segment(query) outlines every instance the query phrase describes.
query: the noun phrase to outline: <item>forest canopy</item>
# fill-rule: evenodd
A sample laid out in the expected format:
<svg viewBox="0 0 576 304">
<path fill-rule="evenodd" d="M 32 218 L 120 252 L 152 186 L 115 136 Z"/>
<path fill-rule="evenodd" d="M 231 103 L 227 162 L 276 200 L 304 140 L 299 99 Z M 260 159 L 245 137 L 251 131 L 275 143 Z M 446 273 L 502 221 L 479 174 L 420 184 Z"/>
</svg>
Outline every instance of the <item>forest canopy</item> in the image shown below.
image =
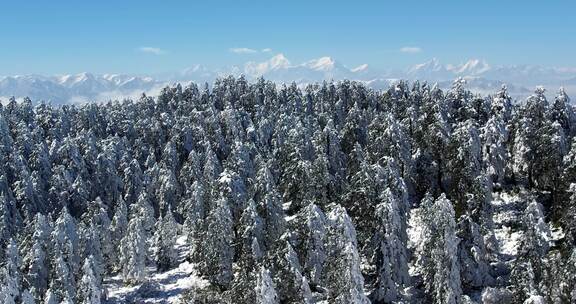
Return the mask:
<svg viewBox="0 0 576 304">
<path fill-rule="evenodd" d="M 184 257 L 210 285 L 185 295 L 186 303 L 344 303 L 524 303 L 567 303 L 576 301 L 576 113 L 563 89 L 550 101 L 540 87 L 526 100 L 514 102 L 505 88 L 485 97 L 468 92 L 460 79 L 447 91 L 426 83 L 400 81 L 379 92 L 354 81 L 316 83 L 302 87 L 229 77 L 216 80 L 213 85 L 167 86 L 157 97 L 63 106 L 11 100 L 0 108 L 0 303 L 105 303 L 106 278 L 118 274 L 128 286 L 145 282 L 150 265 L 160 272 L 172 269 L 182 261 L 175 248 L 177 238 L 184 235 L 188 251 Z M 504 251 L 500 231 L 503 221 L 514 230 L 518 245 L 512 255 Z M 504 221 L 498 203 L 505 195 L 517 198 Z"/>
</svg>

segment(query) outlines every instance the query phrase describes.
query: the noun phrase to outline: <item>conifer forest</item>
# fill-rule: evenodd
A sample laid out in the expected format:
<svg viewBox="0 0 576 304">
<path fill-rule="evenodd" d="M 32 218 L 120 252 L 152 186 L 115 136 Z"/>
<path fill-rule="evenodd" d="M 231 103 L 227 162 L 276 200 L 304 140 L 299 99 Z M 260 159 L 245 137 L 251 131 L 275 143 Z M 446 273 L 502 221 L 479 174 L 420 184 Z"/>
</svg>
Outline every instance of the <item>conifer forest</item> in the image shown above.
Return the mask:
<svg viewBox="0 0 576 304">
<path fill-rule="evenodd" d="M 174 84 L 163 89 L 159 95 L 97 103 L 54 105 L 33 100 L 6 100 L 0 108 L 0 304 L 228 303 L 239 304 L 323 303 L 328 304 L 403 303 L 473 304 L 478 303 L 576 303 L 576 111 L 564 89 L 538 87 L 528 98 L 512 99 L 505 86 L 483 95 L 472 93 L 460 78 L 447 90 L 426 82 L 398 81 L 383 90 L 373 89 L 360 82 L 346 80 L 298 85 L 228 76 L 207 84 Z"/>
</svg>

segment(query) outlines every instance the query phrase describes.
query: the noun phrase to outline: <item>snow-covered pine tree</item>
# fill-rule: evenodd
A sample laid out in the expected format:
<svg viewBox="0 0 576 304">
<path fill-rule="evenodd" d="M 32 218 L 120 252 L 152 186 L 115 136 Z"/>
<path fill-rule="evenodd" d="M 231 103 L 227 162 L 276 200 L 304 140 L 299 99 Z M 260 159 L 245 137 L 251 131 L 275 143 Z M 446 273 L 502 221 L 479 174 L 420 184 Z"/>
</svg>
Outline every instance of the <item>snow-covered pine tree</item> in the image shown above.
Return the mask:
<svg viewBox="0 0 576 304">
<path fill-rule="evenodd" d="M 276 304 L 280 303 L 271 278 L 269 270 L 262 266 L 259 272 L 258 271 L 257 281 L 255 289 L 256 293 L 256 301 L 253 303 L 260 304 Z"/>
<path fill-rule="evenodd" d="M 159 174 L 159 187 L 156 195 L 159 201 L 159 215 L 165 215 L 169 210 L 177 210 L 177 203 L 179 200 L 180 187 L 173 169 L 161 168 Z"/>
<path fill-rule="evenodd" d="M 35 243 L 27 254 L 24 259 L 27 266 L 25 269 L 26 273 L 25 272 L 26 281 L 29 286 L 31 292 L 35 299 L 40 300 L 43 296 L 48 287 L 48 278 L 49 262 L 48 264 L 46 253 L 43 247 L 39 243 Z"/>
<path fill-rule="evenodd" d="M 190 127 L 194 128 L 198 135 L 186 134 L 186 140 L 191 140 L 192 149 L 189 153 L 186 160 L 182 163 L 182 168 L 178 174 L 177 178 L 181 182 L 182 190 L 185 200 L 188 196 L 185 191 L 189 191 L 192 187 L 192 183 L 197 181 L 201 178 L 202 174 L 202 165 L 203 165 L 200 152 L 196 150 L 195 146 L 200 141 L 195 138 L 203 132 L 199 127 Z M 180 209 L 179 212 L 184 213 L 184 209 Z M 185 205 L 181 205 L 180 204 L 181 208 L 185 208 Z"/>
<path fill-rule="evenodd" d="M 147 245 L 146 250 L 148 250 L 151 244 L 151 240 L 153 239 L 154 229 L 156 221 L 154 208 L 146 191 L 142 191 L 139 196 L 136 204 L 130 206 L 129 215 L 130 220 L 137 216 L 140 219 L 145 239 Z"/>
<path fill-rule="evenodd" d="M 231 282 L 230 293 L 235 300 L 235 302 L 240 304 L 244 303 L 246 304 L 253 303 L 256 296 L 254 287 L 258 270 L 257 266 L 261 264 L 262 255 L 258 243 L 255 238 L 253 238 L 251 251 L 240 256 L 238 263 L 239 269 L 235 271 L 233 281 Z"/>
<path fill-rule="evenodd" d="M 545 221 L 542 205 L 533 200 L 529 203 L 524 212 L 522 222 L 525 233 L 519 247 L 519 251 L 511 272 L 510 282 L 514 287 L 513 291 L 515 301 L 524 301 L 533 296 L 542 296 L 542 291 L 540 287 L 540 283 L 543 275 L 544 263 L 543 259 L 550 248 L 550 244 L 552 237 L 550 229 L 548 225 Z"/>
<path fill-rule="evenodd" d="M 242 180 L 253 179 L 256 172 L 255 173 L 254 160 L 254 148 L 250 142 L 236 141 L 233 146 L 230 156 L 228 157 L 229 163 L 228 161 L 229 166 L 234 172 L 238 172 L 239 175 Z"/>
<path fill-rule="evenodd" d="M 289 242 L 285 242 L 285 246 L 277 248 L 275 253 L 272 256 L 272 267 L 274 275 L 274 280 L 279 299 L 281 303 L 312 303 L 311 293 L 307 279 L 303 275 L 298 257 Z"/>
<path fill-rule="evenodd" d="M 565 246 L 568 248 L 575 246 L 576 242 L 576 183 L 571 183 L 568 191 L 567 192 L 568 199 L 561 205 L 558 207 L 562 208 L 562 213 L 560 217 L 560 223 L 564 229 L 565 237 Z"/>
<path fill-rule="evenodd" d="M 258 214 L 263 218 L 264 232 L 259 240 L 264 250 L 273 247 L 275 242 L 284 234 L 286 227 L 285 215 L 282 206 L 282 200 L 277 189 L 270 169 L 265 165 L 257 172 L 255 186 L 256 190 L 255 199 Z"/>
<path fill-rule="evenodd" d="M 30 225 L 32 230 L 27 243 L 32 243 L 30 248 L 30 244 L 25 244 L 23 263 L 23 272 L 25 279 L 26 285 L 33 297 L 39 301 L 43 298 L 48 286 L 48 278 L 50 267 L 49 255 L 50 249 L 51 226 L 48 221 L 47 217 L 40 213 L 35 215 L 35 219 Z"/>
<path fill-rule="evenodd" d="M 76 220 L 71 216 L 66 207 L 61 209 L 60 214 L 54 224 L 54 227 L 52 233 L 52 242 L 54 247 L 56 247 L 56 252 L 62 255 L 63 262 L 66 263 L 70 273 L 74 274 L 78 273 L 80 266 L 80 242 L 77 229 Z"/>
<path fill-rule="evenodd" d="M 546 191 L 550 191 L 553 203 L 559 201 L 563 198 L 559 195 L 561 190 L 561 179 L 563 163 L 563 159 L 569 148 L 566 136 L 560 123 L 546 120 L 538 130 L 537 138 L 533 150 L 536 156 L 532 168 L 534 171 L 533 182 L 538 189 Z"/>
<path fill-rule="evenodd" d="M 490 112 L 491 116 L 500 116 L 506 125 L 510 121 L 512 114 L 512 99 L 508 93 L 508 89 L 506 85 L 502 85 L 501 89 L 495 94 L 491 101 L 490 108 Z"/>
<path fill-rule="evenodd" d="M 541 281 L 539 287 L 547 303 L 573 303 L 576 299 L 576 277 L 574 274 L 576 270 L 576 249 L 564 253 L 560 250 L 552 249 L 543 260 L 544 264 Z"/>
<path fill-rule="evenodd" d="M 494 283 L 494 279 L 491 274 L 491 269 L 489 264 L 488 255 L 481 227 L 468 216 L 464 215 L 460 219 L 457 225 L 457 235 L 460 240 L 459 244 L 458 257 L 461 271 L 460 276 L 463 288 L 480 288 L 484 286 L 492 286 Z"/>
<path fill-rule="evenodd" d="M 360 105 L 361 100 L 356 100 L 352 106 L 349 110 L 344 122 L 344 125 L 340 131 L 342 151 L 348 155 L 354 150 L 356 145 L 361 146 L 365 146 L 367 139 L 367 132 L 366 127 L 369 122 L 364 115 L 364 109 Z"/>
<path fill-rule="evenodd" d="M 5 254 L 5 250 L 11 238 L 15 237 L 16 232 L 20 221 L 20 216 L 13 201 L 6 196 L 2 190 L 3 177 L 0 172 L 0 261 L 4 261 L 6 258 Z"/>
<path fill-rule="evenodd" d="M 448 114 L 442 101 L 442 96 L 434 96 L 434 100 L 430 101 L 430 109 L 425 109 L 428 113 L 419 120 L 416 129 L 416 135 L 415 144 L 421 149 L 413 156 L 415 159 L 415 170 L 420 171 L 415 182 L 415 189 L 417 194 L 421 197 L 427 192 L 440 193 L 445 191 L 445 184 L 448 157 L 447 152 L 451 131 L 451 126 L 448 121 Z"/>
<path fill-rule="evenodd" d="M 129 222 L 127 231 L 120 244 L 120 267 L 122 271 L 122 275 L 125 282 L 133 284 L 141 282 L 146 277 L 146 260 L 148 248 L 143 220 L 139 213 L 133 213 Z"/>
<path fill-rule="evenodd" d="M 370 243 L 369 239 L 373 236 L 373 230 L 377 228 L 379 221 L 375 221 L 374 212 L 378 201 L 379 191 L 381 191 L 380 186 L 386 186 L 378 183 L 384 181 L 377 179 L 377 172 L 382 168 L 378 165 L 371 165 L 367 160 L 362 159 L 358 166 L 358 172 L 354 175 L 350 177 L 350 187 L 346 195 L 343 200 L 349 214 L 355 221 L 355 228 L 358 234 L 358 239 L 361 245 Z M 368 251 L 371 251 L 371 247 Z"/>
<path fill-rule="evenodd" d="M 460 267 L 458 257 L 458 248 L 459 240 L 456 235 L 456 230 L 455 213 L 451 203 L 443 193 L 435 200 L 430 196 L 426 196 L 421 204 L 421 213 L 423 224 L 424 233 L 421 247 L 423 250 L 418 253 L 418 264 L 421 269 L 425 291 L 431 302 L 441 304 L 454 304 L 459 303 L 462 293 L 460 271 Z"/>
<path fill-rule="evenodd" d="M 129 205 L 133 204 L 137 201 L 139 196 L 143 189 L 143 174 L 140 165 L 136 159 L 133 159 L 126 167 L 123 172 L 124 178 L 124 201 Z"/>
<path fill-rule="evenodd" d="M 328 223 L 325 215 L 317 205 L 310 203 L 305 208 L 300 211 L 298 218 L 298 230 L 300 241 L 297 248 L 303 261 L 303 272 L 308 279 L 312 289 L 322 285 L 322 280 L 326 258 L 326 248 L 325 248 Z"/>
<path fill-rule="evenodd" d="M 563 130 L 563 132 L 566 136 L 571 137 L 575 135 L 576 129 L 576 125 L 573 124 L 576 122 L 576 112 L 575 114 L 574 109 L 570 104 L 570 99 L 565 91 L 565 90 L 562 86 L 555 98 L 553 103 L 550 109 L 550 118 L 551 120 L 560 124 Z"/>
<path fill-rule="evenodd" d="M 102 252 L 102 248 L 101 239 L 99 233 L 99 229 L 92 223 L 91 226 L 87 228 L 83 227 L 81 229 L 81 241 L 83 249 L 82 256 L 85 260 L 88 257 L 92 257 L 93 271 L 96 278 L 100 281 L 105 273 L 105 260 Z M 104 233 L 108 233 L 105 230 Z"/>
<path fill-rule="evenodd" d="M 21 297 L 21 304 L 35 304 L 36 302 L 35 298 L 34 297 L 28 289 L 27 289 L 23 291 Z"/>
<path fill-rule="evenodd" d="M 121 239 L 125 236 L 128 226 L 128 212 L 127 207 L 125 201 L 121 198 L 119 198 L 110 226 L 110 240 L 113 246 L 113 255 L 109 257 L 110 261 L 108 264 L 111 272 L 115 271 L 118 269 L 121 244 Z"/>
<path fill-rule="evenodd" d="M 374 288 L 371 295 L 374 301 L 391 301 L 398 300 L 403 286 L 408 286 L 409 282 L 406 246 L 407 238 L 406 231 L 407 227 L 406 220 L 408 208 L 408 195 L 406 186 L 396 165 L 392 158 L 384 156 L 378 160 L 377 165 L 370 165 L 365 161 L 361 161 L 358 172 L 351 178 L 350 189 L 345 200 L 354 219 L 357 228 L 360 251 L 368 266 L 363 268 L 368 285 Z"/>
<path fill-rule="evenodd" d="M 345 171 L 346 167 L 345 156 L 341 149 L 341 144 L 337 128 L 335 124 L 334 120 L 330 119 L 319 133 L 320 140 L 315 140 L 316 150 L 316 163 L 321 158 L 326 158 L 326 177 L 327 191 L 326 195 L 329 200 L 332 200 L 341 195 L 343 189 L 345 178 Z"/>
<path fill-rule="evenodd" d="M 108 206 L 104 204 L 98 196 L 96 200 L 90 203 L 89 210 L 84 216 L 84 222 L 88 222 L 93 228 L 92 237 L 94 239 L 92 247 L 99 245 L 100 249 L 98 254 L 98 249 L 94 248 L 95 253 L 91 253 L 93 254 L 97 267 L 100 268 L 97 272 L 101 275 L 113 268 L 116 262 L 116 255 L 113 250 L 115 250 L 113 240 L 110 232 L 112 225 L 109 215 Z M 114 200 L 122 200 L 121 196 L 118 195 Z M 83 256 L 86 257 L 91 254 L 84 252 Z"/>
<path fill-rule="evenodd" d="M 221 174 L 217 182 L 214 186 L 219 195 L 226 198 L 229 207 L 233 217 L 235 221 L 240 217 L 243 210 L 248 199 L 248 192 L 245 182 L 240 175 L 236 172 L 226 168 Z"/>
<path fill-rule="evenodd" d="M 482 141 L 482 151 L 484 168 L 494 183 L 499 184 L 503 183 L 506 176 L 506 168 L 508 161 L 508 153 L 506 145 L 509 139 L 507 126 L 503 115 L 499 114 L 492 115 L 486 124 L 482 129 L 482 133 L 481 137 Z"/>
<path fill-rule="evenodd" d="M 258 214 L 256 205 L 253 200 L 249 200 L 246 207 L 242 213 L 237 229 L 238 238 L 240 243 L 236 252 L 237 256 L 236 262 L 238 267 L 234 271 L 234 278 L 230 288 L 232 296 L 238 304 L 243 304 L 254 303 L 256 300 L 256 282 L 262 263 L 264 252 L 262 251 L 261 244 L 264 232 L 264 226 L 262 218 Z"/>
<path fill-rule="evenodd" d="M 535 169 L 539 164 L 538 149 L 540 142 L 539 133 L 543 132 L 548 110 L 548 102 L 545 96 L 545 90 L 539 86 L 533 94 L 526 99 L 525 105 L 521 108 L 515 128 L 516 132 L 514 136 L 513 161 L 513 165 L 515 177 L 521 181 L 525 181 L 529 187 L 534 187 L 536 183 L 535 179 L 537 175 Z"/>
<path fill-rule="evenodd" d="M 101 300 L 102 286 L 99 278 L 96 276 L 94 268 L 95 268 L 95 262 L 93 256 L 88 256 L 84 261 L 82 268 L 82 275 L 81 279 L 79 283 L 77 299 L 77 303 L 86 304 L 100 304 Z"/>
<path fill-rule="evenodd" d="M 206 148 L 205 156 L 203 172 L 203 175 L 206 183 L 210 184 L 215 182 L 218 178 L 223 169 L 219 159 L 216 154 L 213 150 L 209 143 L 205 143 L 205 150 Z"/>
<path fill-rule="evenodd" d="M 490 203 L 490 187 L 482 169 L 481 141 L 474 121 L 470 119 L 457 125 L 453 133 L 449 151 L 450 155 L 448 163 L 450 170 L 450 176 L 452 181 L 449 193 L 454 203 L 454 207 L 458 221 L 458 236 L 461 240 L 459 247 L 462 283 L 464 287 L 468 288 L 488 285 L 493 280 L 489 274 L 488 257 L 484 237 L 493 241 L 492 207 Z"/>
<path fill-rule="evenodd" d="M 14 151 L 11 165 L 17 176 L 15 181 L 13 183 L 13 192 L 17 205 L 20 206 L 20 212 L 24 217 L 26 219 L 31 220 L 36 213 L 44 210 L 45 206 L 39 202 L 28 167 L 26 164 L 26 160 L 18 153 Z"/>
<path fill-rule="evenodd" d="M 78 174 L 69 189 L 69 194 L 67 207 L 69 208 L 69 212 L 71 212 L 74 216 L 76 218 L 80 217 L 86 210 L 90 196 L 90 192 L 94 190 L 91 185 L 91 181 L 87 182 L 86 181 L 82 174 Z M 86 168 L 82 168 L 83 170 L 87 170 Z"/>
<path fill-rule="evenodd" d="M 447 111 L 449 122 L 452 124 L 461 122 L 467 120 L 470 116 L 470 111 L 469 106 L 471 102 L 472 98 L 472 94 L 464 88 L 466 81 L 463 77 L 459 77 L 453 81 L 452 86 L 446 93 L 445 97 L 443 100 L 443 106 Z"/>
<path fill-rule="evenodd" d="M 389 189 L 385 189 L 379 198 L 380 202 L 376 207 L 376 217 L 381 224 L 377 226 L 375 234 L 379 235 L 379 243 L 372 259 L 376 261 L 376 267 L 377 277 L 374 283 L 375 288 L 370 296 L 373 301 L 395 302 L 401 299 L 403 289 L 410 285 L 410 281 L 408 271 L 408 255 L 406 251 L 406 240 L 401 237 L 407 232 L 401 230 L 405 227 L 404 220 L 398 200 Z"/>
<path fill-rule="evenodd" d="M 278 188 L 283 200 L 288 204 L 287 213 L 291 215 L 297 212 L 304 207 L 302 202 L 315 193 L 311 186 L 316 183 L 310 180 L 310 173 L 312 165 L 312 153 L 311 144 L 306 134 L 305 128 L 300 121 L 290 121 L 281 122 L 284 134 L 285 138 L 281 138 L 286 141 L 274 151 L 275 155 L 275 160 L 280 164 Z"/>
<path fill-rule="evenodd" d="M 234 238 L 232 214 L 225 197 L 217 197 L 206 219 L 207 223 L 206 232 L 199 262 L 200 262 L 199 269 L 201 274 L 207 276 L 210 282 L 223 288 L 227 288 L 233 278 L 232 266 L 234 255 L 234 249 L 232 246 Z"/>
<path fill-rule="evenodd" d="M 0 299 L 2 303 L 10 304 L 17 303 L 20 298 L 22 290 L 22 276 L 20 272 L 21 260 L 17 245 L 14 239 L 10 239 L 6 248 L 5 253 L 6 259 L 0 269 Z"/>
<path fill-rule="evenodd" d="M 121 151 L 115 147 L 117 143 L 117 137 L 113 137 L 103 146 L 103 151 L 96 156 L 95 165 L 95 174 L 93 174 L 95 180 L 99 186 L 98 188 L 93 190 L 94 195 L 102 199 L 103 203 L 107 206 L 110 206 L 122 196 L 122 180 L 118 173 L 116 160 L 118 156 L 116 154 Z"/>
<path fill-rule="evenodd" d="M 252 199 L 247 204 L 247 205 L 242 214 L 238 228 L 238 233 L 241 240 L 241 246 L 239 246 L 239 259 L 238 263 L 242 263 L 242 268 L 247 271 L 251 271 L 262 258 L 263 254 L 261 245 L 264 233 L 265 233 L 263 220 L 258 214 L 256 205 Z"/>
<path fill-rule="evenodd" d="M 457 125 L 451 135 L 450 143 L 448 147 L 448 158 L 447 167 L 449 170 L 449 175 L 451 182 L 447 193 L 454 202 L 454 207 L 457 219 L 461 215 L 467 213 L 467 202 L 469 195 L 475 195 L 475 190 L 477 179 L 481 174 L 482 167 L 481 165 L 482 159 L 480 138 L 478 130 L 473 120 L 468 120 Z M 480 201 L 484 198 L 473 198 Z"/>
<path fill-rule="evenodd" d="M 335 183 L 335 177 L 329 172 L 329 161 L 325 152 L 316 148 L 316 152 L 313 161 L 309 163 L 308 174 L 308 189 L 305 190 L 308 195 L 305 196 L 307 200 L 313 200 L 318 204 L 322 206 L 326 206 L 330 200 L 331 200 L 335 197 L 339 197 L 338 193 L 340 192 L 339 188 L 343 183 Z M 314 137 L 320 137 L 324 135 L 318 131 L 317 131 Z M 300 203 L 299 209 L 306 205 L 305 200 Z"/>
<path fill-rule="evenodd" d="M 52 259 L 53 266 L 52 267 L 52 272 L 50 276 L 49 292 L 51 292 L 55 294 L 56 299 L 60 300 L 69 299 L 74 299 L 76 295 L 76 281 L 74 275 L 65 259 L 64 260 L 63 254 L 59 247 L 55 247 Z"/>
<path fill-rule="evenodd" d="M 576 137 L 571 139 L 569 150 L 565 156 L 563 160 L 563 183 L 566 190 L 570 185 L 570 183 L 576 181 Z"/>
<path fill-rule="evenodd" d="M 176 242 L 178 235 L 178 227 L 171 210 L 169 206 L 164 216 L 160 217 L 156 224 L 156 231 L 154 237 L 155 256 L 154 258 L 158 271 L 162 272 L 170 269 L 176 265 L 178 257 L 175 248 Z"/>
<path fill-rule="evenodd" d="M 370 138 L 369 153 L 373 163 L 378 162 L 384 155 L 395 159 L 398 164 L 400 173 L 403 178 L 410 178 L 412 167 L 411 143 L 401 126 L 392 114 L 388 114 L 384 117 L 376 116 L 372 124 L 368 126 L 369 138 Z"/>
<path fill-rule="evenodd" d="M 190 193 L 184 204 L 184 228 L 187 233 L 187 239 L 190 249 L 189 254 L 189 258 L 195 261 L 199 261 L 201 249 L 203 241 L 203 235 L 205 231 L 205 217 L 208 212 L 208 207 L 206 203 L 206 195 L 203 183 L 194 180 L 189 191 Z"/>
<path fill-rule="evenodd" d="M 360 259 L 357 248 L 356 232 L 350 218 L 343 207 L 337 206 L 327 215 L 330 222 L 327 239 L 328 243 L 325 277 L 326 286 L 328 290 L 328 299 L 331 303 L 342 304 L 346 303 L 357 304 L 366 304 L 371 303 L 364 292 L 364 279 L 360 270 Z"/>
<path fill-rule="evenodd" d="M 46 293 L 43 299 L 43 304 L 59 304 L 60 302 L 55 292 L 50 288 L 49 288 Z"/>
</svg>

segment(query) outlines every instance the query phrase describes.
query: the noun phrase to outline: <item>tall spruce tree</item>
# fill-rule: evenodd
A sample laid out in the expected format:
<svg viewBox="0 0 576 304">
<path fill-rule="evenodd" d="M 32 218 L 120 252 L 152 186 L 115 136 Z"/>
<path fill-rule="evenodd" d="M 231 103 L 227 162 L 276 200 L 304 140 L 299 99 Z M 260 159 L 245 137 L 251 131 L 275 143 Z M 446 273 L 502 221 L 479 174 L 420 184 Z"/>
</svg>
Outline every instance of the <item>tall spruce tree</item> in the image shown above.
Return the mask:
<svg viewBox="0 0 576 304">
<path fill-rule="evenodd" d="M 429 196 L 425 197 L 421 204 L 422 208 L 421 213 L 423 223 L 424 235 L 423 243 L 421 244 L 422 252 L 419 253 L 418 263 L 422 269 L 422 274 L 424 282 L 424 290 L 432 303 L 453 304 L 460 303 L 462 294 L 460 271 L 460 266 L 458 258 L 458 248 L 459 240 L 456 235 L 456 230 L 455 213 L 451 203 L 443 193 L 435 200 Z"/>
<path fill-rule="evenodd" d="M 364 279 L 360 270 L 360 259 L 357 248 L 356 232 L 350 218 L 343 207 L 337 206 L 328 215 L 330 226 L 328 234 L 328 252 L 325 276 L 326 285 L 328 289 L 328 300 L 333 303 L 343 304 L 343 303 L 366 304 L 371 303 L 364 292 Z"/>
<path fill-rule="evenodd" d="M 145 279 L 146 273 L 146 260 L 148 249 L 145 230 L 141 216 L 135 212 L 129 222 L 127 231 L 120 244 L 120 263 L 124 281 L 128 283 L 138 283 Z"/>
<path fill-rule="evenodd" d="M 84 262 L 82 268 L 82 275 L 81 279 L 79 283 L 78 292 L 78 298 L 77 303 L 88 304 L 101 304 L 101 298 L 102 288 L 101 283 L 97 277 L 94 272 L 95 262 L 92 256 L 89 256 Z"/>
<path fill-rule="evenodd" d="M 21 260 L 18 248 L 16 242 L 12 239 L 10 239 L 6 248 L 5 253 L 6 260 L 5 261 L 0 269 L 0 300 L 4 303 L 11 304 L 19 301 L 22 291 L 22 276 L 20 272 L 20 268 Z"/>
<path fill-rule="evenodd" d="M 210 282 L 222 288 L 227 288 L 232 279 L 232 267 L 234 255 L 234 249 L 232 245 L 234 239 L 232 214 L 226 198 L 221 197 L 216 199 L 208 215 L 203 247 L 201 250 L 201 256 L 199 269 L 202 274 L 208 277 Z"/>
<path fill-rule="evenodd" d="M 164 216 L 159 219 L 156 224 L 156 232 L 154 236 L 155 258 L 158 271 L 164 271 L 168 270 L 176 265 L 178 257 L 175 248 L 177 239 L 178 227 L 170 208 L 166 212 Z"/>
<path fill-rule="evenodd" d="M 271 278 L 270 273 L 266 268 L 262 267 L 258 274 L 257 279 L 257 284 L 255 288 L 256 294 L 256 299 L 254 303 L 261 304 L 276 304 L 280 303 L 274 287 L 273 282 Z"/>
</svg>

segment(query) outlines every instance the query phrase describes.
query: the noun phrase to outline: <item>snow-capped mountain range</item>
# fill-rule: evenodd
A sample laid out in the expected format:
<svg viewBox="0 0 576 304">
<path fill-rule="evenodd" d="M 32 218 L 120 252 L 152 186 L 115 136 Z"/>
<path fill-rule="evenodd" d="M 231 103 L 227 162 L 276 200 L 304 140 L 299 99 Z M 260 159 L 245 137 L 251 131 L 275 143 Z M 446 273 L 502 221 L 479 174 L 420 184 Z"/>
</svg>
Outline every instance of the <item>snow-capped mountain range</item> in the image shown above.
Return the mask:
<svg viewBox="0 0 576 304">
<path fill-rule="evenodd" d="M 88 73 L 81 73 L 74 75 L 52 76 L 29 75 L 0 77 L 0 94 L 4 99 L 9 96 L 13 96 L 17 98 L 28 97 L 34 101 L 49 101 L 55 103 L 62 103 L 94 101 L 103 101 L 110 99 L 126 97 L 130 97 L 143 92 L 148 92 L 160 86 L 161 82 L 152 78 L 135 76 L 105 74 L 103 75 L 96 75 Z"/>
<path fill-rule="evenodd" d="M 552 95 L 562 85 L 570 95 L 576 95 L 576 68 L 559 68 L 528 65 L 492 66 L 483 60 L 472 59 L 460 64 L 444 64 L 435 58 L 427 62 L 415 65 L 400 71 L 373 69 L 367 63 L 354 67 L 348 67 L 331 57 L 324 57 L 294 64 L 282 54 L 278 54 L 263 62 L 248 62 L 241 66 L 234 66 L 215 70 L 199 65 L 168 75 L 150 76 L 106 74 L 99 75 L 88 73 L 72 75 L 47 76 L 33 75 L 0 77 L 0 100 L 5 101 L 10 97 L 22 98 L 28 96 L 34 101 L 49 101 L 53 103 L 67 103 L 95 101 L 100 102 L 112 99 L 133 98 L 145 93 L 150 95 L 159 92 L 162 87 L 178 82 L 212 82 L 215 78 L 228 75 L 244 75 L 251 80 L 261 77 L 278 82 L 295 82 L 301 85 L 317 81 L 349 79 L 365 82 L 369 86 L 376 89 L 386 88 L 397 79 L 419 80 L 438 83 L 443 88 L 450 87 L 454 79 L 461 77 L 467 80 L 467 85 L 470 90 L 480 93 L 491 93 L 499 89 L 503 84 L 507 84 L 510 94 L 520 99 L 530 94 L 536 86 L 545 86 Z"/>
</svg>

